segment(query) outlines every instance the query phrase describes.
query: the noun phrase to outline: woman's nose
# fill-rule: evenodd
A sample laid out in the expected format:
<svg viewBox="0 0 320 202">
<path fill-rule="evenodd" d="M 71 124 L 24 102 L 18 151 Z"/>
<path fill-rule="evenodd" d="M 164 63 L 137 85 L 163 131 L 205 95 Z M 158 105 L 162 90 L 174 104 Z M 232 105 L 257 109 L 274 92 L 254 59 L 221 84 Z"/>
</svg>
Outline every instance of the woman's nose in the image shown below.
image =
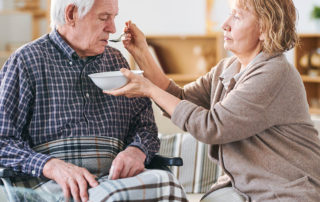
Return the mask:
<svg viewBox="0 0 320 202">
<path fill-rule="evenodd" d="M 225 19 L 227 20 L 221 25 L 223 26 L 221 26 L 224 31 L 231 31 L 231 26 L 229 24 L 229 18 Z"/>
<path fill-rule="evenodd" d="M 225 25 L 222 27 L 224 31 L 231 31 L 231 27 L 230 26 L 226 24 L 227 25 Z"/>
<path fill-rule="evenodd" d="M 223 26 L 221 26 L 224 31 L 231 31 L 231 26 L 226 22 L 221 25 Z"/>
</svg>

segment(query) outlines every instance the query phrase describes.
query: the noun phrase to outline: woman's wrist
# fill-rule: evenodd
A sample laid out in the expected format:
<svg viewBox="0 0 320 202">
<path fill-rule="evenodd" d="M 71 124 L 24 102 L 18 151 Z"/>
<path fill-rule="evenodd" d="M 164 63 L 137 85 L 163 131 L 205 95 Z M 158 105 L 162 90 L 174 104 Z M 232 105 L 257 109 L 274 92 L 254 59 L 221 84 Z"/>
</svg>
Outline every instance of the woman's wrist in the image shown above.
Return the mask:
<svg viewBox="0 0 320 202">
<path fill-rule="evenodd" d="M 160 88 L 151 82 L 150 83 L 149 88 L 147 96 L 148 97 L 151 99 L 154 99 L 152 100 L 156 99 L 157 93 L 160 91 L 158 90 L 162 90 Z"/>
<path fill-rule="evenodd" d="M 148 56 L 150 53 L 147 47 L 143 47 L 143 48 L 136 49 L 138 50 L 133 53 L 131 53 L 133 57 L 139 66 L 143 66 L 145 65 L 147 61 L 146 60 L 147 57 L 145 56 Z"/>
</svg>

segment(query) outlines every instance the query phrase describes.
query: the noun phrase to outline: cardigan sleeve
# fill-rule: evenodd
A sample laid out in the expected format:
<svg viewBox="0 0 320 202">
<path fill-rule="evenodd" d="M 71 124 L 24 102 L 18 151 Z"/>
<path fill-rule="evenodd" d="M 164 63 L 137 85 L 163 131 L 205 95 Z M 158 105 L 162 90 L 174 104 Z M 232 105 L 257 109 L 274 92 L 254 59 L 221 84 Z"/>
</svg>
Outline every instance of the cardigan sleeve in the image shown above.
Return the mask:
<svg viewBox="0 0 320 202">
<path fill-rule="evenodd" d="M 188 100 L 181 101 L 176 108 L 171 118 L 174 123 L 181 128 L 189 132 L 200 141 L 209 144 L 223 144 L 241 140 L 254 135 L 272 126 L 276 122 L 269 117 L 281 116 L 280 112 L 268 110 L 281 107 L 281 106 L 274 107 L 273 101 L 278 98 L 281 89 L 286 81 L 287 68 L 283 66 L 283 63 L 271 62 L 264 62 L 245 71 L 247 71 L 234 87 L 224 98 L 217 102 L 212 102 L 210 109 L 199 105 Z M 197 91 L 200 95 L 203 92 Z M 216 92 L 211 90 L 211 94 Z"/>
</svg>

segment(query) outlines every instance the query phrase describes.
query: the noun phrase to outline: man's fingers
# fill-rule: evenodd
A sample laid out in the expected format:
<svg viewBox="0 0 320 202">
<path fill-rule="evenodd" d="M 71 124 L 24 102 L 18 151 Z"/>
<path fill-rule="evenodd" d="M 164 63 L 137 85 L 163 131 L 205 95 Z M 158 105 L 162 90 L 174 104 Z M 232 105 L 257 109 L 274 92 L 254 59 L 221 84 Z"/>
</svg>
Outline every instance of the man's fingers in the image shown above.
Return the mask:
<svg viewBox="0 0 320 202">
<path fill-rule="evenodd" d="M 79 190 L 78 183 L 73 179 L 69 179 L 71 180 L 68 180 L 69 185 L 72 196 L 74 200 L 78 202 L 79 200 L 80 202 Z"/>
<path fill-rule="evenodd" d="M 77 180 L 77 181 L 80 192 L 81 201 L 83 202 L 87 202 L 88 200 L 88 193 L 87 188 L 88 190 L 88 184 L 86 180 L 82 177 Z"/>
<path fill-rule="evenodd" d="M 124 166 L 124 165 L 122 161 L 118 161 L 112 164 L 113 167 L 112 180 L 119 179 Z"/>
<path fill-rule="evenodd" d="M 66 202 L 69 202 L 70 200 L 70 190 L 68 185 L 66 184 L 62 185 L 61 186 L 63 191 L 64 197 Z"/>
<path fill-rule="evenodd" d="M 84 173 L 84 176 L 87 181 L 88 182 L 90 187 L 95 187 L 99 185 L 98 181 L 97 181 L 95 176 L 90 173 L 90 172 L 86 170 Z"/>
<path fill-rule="evenodd" d="M 136 168 L 132 167 L 131 168 L 127 174 L 126 178 L 127 177 L 131 177 L 135 176 L 138 171 Z"/>
<path fill-rule="evenodd" d="M 124 166 L 124 167 L 121 172 L 120 174 L 120 178 L 124 178 L 128 177 L 131 167 L 127 166 Z"/>
</svg>

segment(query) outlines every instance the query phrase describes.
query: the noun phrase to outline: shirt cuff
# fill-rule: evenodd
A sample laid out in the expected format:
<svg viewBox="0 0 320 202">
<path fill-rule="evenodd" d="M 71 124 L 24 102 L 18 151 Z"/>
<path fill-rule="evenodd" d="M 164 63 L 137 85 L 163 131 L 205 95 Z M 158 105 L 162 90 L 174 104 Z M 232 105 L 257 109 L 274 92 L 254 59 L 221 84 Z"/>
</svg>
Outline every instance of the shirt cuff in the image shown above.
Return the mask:
<svg viewBox="0 0 320 202">
<path fill-rule="evenodd" d="M 171 94 L 176 96 L 180 94 L 181 88 L 182 87 L 179 87 L 171 78 L 170 81 L 168 88 L 167 87 L 166 92 L 170 93 Z"/>
<path fill-rule="evenodd" d="M 27 159 L 25 166 L 23 169 L 23 172 L 32 176 L 37 177 L 43 177 L 42 173 L 44 165 L 46 164 L 46 162 L 52 158 L 54 157 L 43 154 L 37 153 L 32 153 Z"/>
</svg>

